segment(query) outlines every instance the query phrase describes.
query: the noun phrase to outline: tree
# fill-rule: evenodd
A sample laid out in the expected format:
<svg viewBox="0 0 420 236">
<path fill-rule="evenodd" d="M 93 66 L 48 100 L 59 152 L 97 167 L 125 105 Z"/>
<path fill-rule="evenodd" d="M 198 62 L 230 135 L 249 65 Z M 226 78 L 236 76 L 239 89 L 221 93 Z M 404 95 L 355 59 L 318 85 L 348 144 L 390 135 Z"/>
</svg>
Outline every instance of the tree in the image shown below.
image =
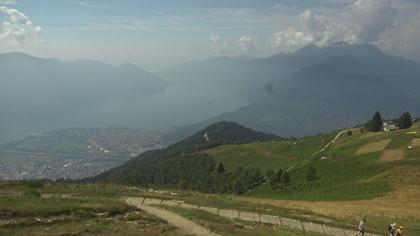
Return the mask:
<svg viewBox="0 0 420 236">
<path fill-rule="evenodd" d="M 382 130 L 383 121 L 381 116 L 380 112 L 377 111 L 369 122 L 365 125 L 367 129 L 368 130 L 372 132 L 377 132 Z"/>
<path fill-rule="evenodd" d="M 353 132 L 352 134 L 352 130 L 348 130 L 347 132 L 347 136 L 352 136 Z"/>
<path fill-rule="evenodd" d="M 232 187 L 235 194 L 239 195 L 245 192 L 246 190 L 246 189 L 242 180 L 238 179 L 237 179 L 233 182 L 233 186 Z"/>
<path fill-rule="evenodd" d="M 220 174 L 225 172 L 226 171 L 224 166 L 223 163 L 220 162 L 217 168 L 217 173 Z"/>
<path fill-rule="evenodd" d="M 269 178 L 269 183 L 271 188 L 276 188 L 279 184 L 281 181 L 282 176 L 281 178 L 282 174 L 283 176 L 283 171 L 281 168 L 276 171 L 278 172 L 273 173 Z"/>
<path fill-rule="evenodd" d="M 268 169 L 270 170 L 267 170 L 266 175 L 268 179 L 272 176 L 274 175 L 274 171 L 272 169 Z"/>
<path fill-rule="evenodd" d="M 271 175 L 268 179 L 268 182 L 271 188 L 276 188 L 278 184 L 278 180 L 276 175 L 275 174 Z"/>
<path fill-rule="evenodd" d="M 286 184 L 290 182 L 290 177 L 287 171 L 283 172 L 283 173 L 280 178 L 280 183 L 282 184 Z"/>
<path fill-rule="evenodd" d="M 412 125 L 412 118 L 409 112 L 404 112 L 406 113 L 403 113 L 400 117 L 398 121 L 398 125 L 399 129 L 407 129 L 411 127 Z"/>
<path fill-rule="evenodd" d="M 306 179 L 308 182 L 313 181 L 317 179 L 316 173 L 316 169 L 312 166 L 311 165 L 307 171 L 306 175 Z"/>
<path fill-rule="evenodd" d="M 280 168 L 279 168 L 275 175 L 276 175 L 276 179 L 279 180 L 280 180 L 282 175 L 283 175 L 283 170 Z"/>
</svg>

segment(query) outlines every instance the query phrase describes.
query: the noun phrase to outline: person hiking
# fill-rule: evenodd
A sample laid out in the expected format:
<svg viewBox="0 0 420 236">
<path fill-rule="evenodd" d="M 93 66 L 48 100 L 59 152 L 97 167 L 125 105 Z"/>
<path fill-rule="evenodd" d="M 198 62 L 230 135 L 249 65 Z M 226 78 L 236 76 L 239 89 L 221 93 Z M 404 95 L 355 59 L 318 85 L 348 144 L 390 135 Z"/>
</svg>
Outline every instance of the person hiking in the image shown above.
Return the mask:
<svg viewBox="0 0 420 236">
<path fill-rule="evenodd" d="M 360 221 L 358 230 L 359 230 L 360 235 L 362 236 L 366 235 L 365 234 L 366 218 L 364 219 L 361 221 Z"/>
<path fill-rule="evenodd" d="M 396 236 L 403 236 L 403 231 L 402 233 L 403 227 L 401 226 L 397 229 L 396 234 Z"/>
<path fill-rule="evenodd" d="M 396 233 L 396 223 L 391 223 L 388 227 L 389 236 L 397 236 L 395 235 Z"/>
</svg>

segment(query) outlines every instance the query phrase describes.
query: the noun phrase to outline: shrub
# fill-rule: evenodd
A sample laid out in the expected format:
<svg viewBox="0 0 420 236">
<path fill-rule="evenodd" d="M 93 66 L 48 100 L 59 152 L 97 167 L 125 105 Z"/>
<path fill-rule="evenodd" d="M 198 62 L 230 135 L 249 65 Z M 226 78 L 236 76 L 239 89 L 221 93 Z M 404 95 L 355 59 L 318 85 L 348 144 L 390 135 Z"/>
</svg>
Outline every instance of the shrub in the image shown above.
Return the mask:
<svg viewBox="0 0 420 236">
<path fill-rule="evenodd" d="M 317 179 L 316 173 L 316 169 L 312 166 L 310 166 L 307 171 L 306 176 L 306 180 L 309 182 L 313 181 Z"/>
<path fill-rule="evenodd" d="M 34 189 L 30 189 L 26 191 L 25 194 L 26 196 L 33 197 L 41 197 L 41 194 L 38 190 Z"/>
<path fill-rule="evenodd" d="M 33 188 L 42 188 L 44 185 L 44 181 L 42 180 L 24 180 L 24 184 L 28 187 Z"/>
</svg>

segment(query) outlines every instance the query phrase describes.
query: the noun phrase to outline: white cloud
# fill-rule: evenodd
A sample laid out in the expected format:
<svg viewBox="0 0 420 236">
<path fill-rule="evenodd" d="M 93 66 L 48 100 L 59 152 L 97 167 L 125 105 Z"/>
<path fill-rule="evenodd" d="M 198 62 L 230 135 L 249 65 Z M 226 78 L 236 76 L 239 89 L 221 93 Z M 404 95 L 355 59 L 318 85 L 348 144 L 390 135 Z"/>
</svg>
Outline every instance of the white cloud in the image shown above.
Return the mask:
<svg viewBox="0 0 420 236">
<path fill-rule="evenodd" d="M 249 36 L 245 35 L 242 35 L 237 41 L 233 43 L 229 43 L 222 39 L 219 35 L 213 34 L 211 34 L 210 37 L 211 45 L 210 45 L 212 49 L 216 54 L 228 56 L 229 55 L 234 55 L 242 53 L 252 52 L 255 48 L 253 38 Z"/>
<path fill-rule="evenodd" d="M 397 11 L 391 4 L 393 0 L 357 0 L 352 4 L 346 7 L 346 10 L 344 14 L 344 21 L 352 21 L 352 23 L 360 27 L 360 37 L 362 37 L 364 41 L 372 42 L 376 41 L 379 34 L 385 30 L 391 25 L 393 24 Z"/>
<path fill-rule="evenodd" d="M 211 47 L 215 53 L 223 55 L 226 55 L 232 52 L 233 50 L 234 49 L 229 46 L 228 46 L 227 42 L 223 41 L 219 35 L 213 34 L 210 36 L 211 46 Z"/>
<path fill-rule="evenodd" d="M 420 61 L 420 10 L 418 13 L 406 21 L 396 23 L 393 27 L 384 32 L 379 35 L 378 46 L 386 52 L 396 55 L 402 56 L 419 61 Z"/>
<path fill-rule="evenodd" d="M 392 0 L 357 0 L 346 6 L 342 11 L 329 11 L 322 13 L 315 13 L 311 10 L 307 10 L 299 15 L 299 24 L 298 28 L 291 28 L 287 30 L 278 32 L 273 34 L 268 43 L 271 47 L 277 51 L 288 52 L 292 52 L 309 44 L 314 44 L 321 47 L 327 46 L 333 42 L 343 41 L 352 44 L 367 42 L 372 43 L 376 42 L 379 34 L 387 30 L 393 24 L 397 11 L 391 4 Z"/>
<path fill-rule="evenodd" d="M 310 35 L 308 35 L 302 32 L 297 31 L 292 28 L 289 28 L 288 30 L 275 33 L 270 39 L 268 43 L 272 48 L 278 51 L 289 53 L 293 52 L 298 49 L 303 47 L 314 43 L 315 39 Z"/>
<path fill-rule="evenodd" d="M 243 52 L 250 52 L 254 50 L 255 48 L 253 40 L 253 38 L 249 36 L 244 35 L 240 37 L 237 42 L 238 44 L 239 50 Z"/>
<path fill-rule="evenodd" d="M 41 38 L 41 34 L 42 30 L 40 26 L 34 25 L 30 19 L 23 13 L 15 9 L 10 8 L 2 6 L 0 8 L 0 13 L 5 14 L 7 19 L 2 23 L 2 27 L 0 29 L 0 41 L 2 44 L 17 45 L 25 45 L 38 44 L 44 42 Z"/>
</svg>

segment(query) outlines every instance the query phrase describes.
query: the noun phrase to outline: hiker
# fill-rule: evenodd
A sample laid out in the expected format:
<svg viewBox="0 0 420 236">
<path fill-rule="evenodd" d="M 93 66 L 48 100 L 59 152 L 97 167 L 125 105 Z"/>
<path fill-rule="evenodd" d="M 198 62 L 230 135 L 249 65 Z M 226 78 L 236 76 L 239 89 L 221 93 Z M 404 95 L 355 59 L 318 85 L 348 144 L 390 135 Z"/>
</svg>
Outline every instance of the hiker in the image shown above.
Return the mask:
<svg viewBox="0 0 420 236">
<path fill-rule="evenodd" d="M 401 226 L 397 229 L 396 234 L 396 236 L 403 236 L 402 229 L 403 231 L 403 227 Z"/>
<path fill-rule="evenodd" d="M 396 233 L 396 223 L 392 223 L 388 226 L 389 236 L 397 236 L 395 235 Z"/>
<path fill-rule="evenodd" d="M 361 221 L 360 220 L 359 227 L 359 232 L 361 235 L 362 236 L 366 235 L 365 234 L 366 218 L 364 219 Z"/>
</svg>

